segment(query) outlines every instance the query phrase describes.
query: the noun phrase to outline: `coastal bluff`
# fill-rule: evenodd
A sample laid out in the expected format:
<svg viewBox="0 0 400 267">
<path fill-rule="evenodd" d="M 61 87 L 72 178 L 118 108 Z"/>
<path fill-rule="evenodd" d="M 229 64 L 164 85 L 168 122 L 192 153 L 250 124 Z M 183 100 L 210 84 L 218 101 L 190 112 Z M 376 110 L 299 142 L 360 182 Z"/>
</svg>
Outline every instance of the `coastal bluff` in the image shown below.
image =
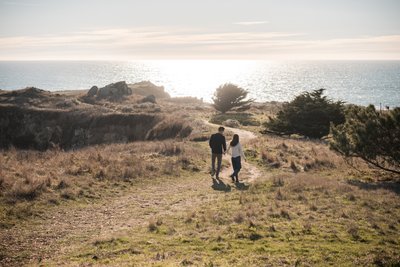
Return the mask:
<svg viewBox="0 0 400 267">
<path fill-rule="evenodd" d="M 89 90 L 51 92 L 32 87 L 11 91 L 0 90 L 0 148 L 6 149 L 11 147 L 42 150 L 57 147 L 64 149 L 73 149 L 91 145 L 110 143 L 122 143 L 145 140 L 157 140 L 189 136 L 192 128 L 181 118 L 171 117 L 154 101 L 146 103 L 146 97 L 153 100 L 164 97 L 169 98 L 163 87 L 158 87 L 149 82 L 145 82 L 129 85 L 123 81 L 113 83 L 99 89 L 94 86 Z"/>
</svg>

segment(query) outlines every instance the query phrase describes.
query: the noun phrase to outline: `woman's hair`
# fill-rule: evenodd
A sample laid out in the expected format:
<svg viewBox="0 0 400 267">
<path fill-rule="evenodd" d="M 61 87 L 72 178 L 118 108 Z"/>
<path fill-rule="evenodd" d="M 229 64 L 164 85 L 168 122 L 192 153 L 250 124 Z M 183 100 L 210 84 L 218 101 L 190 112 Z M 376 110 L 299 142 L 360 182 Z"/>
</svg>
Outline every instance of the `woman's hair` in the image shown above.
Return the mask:
<svg viewBox="0 0 400 267">
<path fill-rule="evenodd" d="M 230 143 L 230 146 L 234 147 L 235 146 L 239 143 L 239 136 L 238 134 L 234 134 L 233 137 L 233 138 Z"/>
</svg>

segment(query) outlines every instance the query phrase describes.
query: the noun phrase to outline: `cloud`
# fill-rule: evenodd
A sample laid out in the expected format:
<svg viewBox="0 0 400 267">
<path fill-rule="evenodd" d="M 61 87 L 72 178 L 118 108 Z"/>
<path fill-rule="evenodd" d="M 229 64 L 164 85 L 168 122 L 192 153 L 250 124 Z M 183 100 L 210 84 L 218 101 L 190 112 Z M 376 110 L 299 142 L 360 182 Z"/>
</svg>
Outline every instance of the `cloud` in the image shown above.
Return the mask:
<svg viewBox="0 0 400 267">
<path fill-rule="evenodd" d="M 174 58 L 243 59 L 400 59 L 400 35 L 370 36 L 351 38 L 314 39 L 302 33 L 280 32 L 227 31 L 211 32 L 200 29 L 157 27 L 139 27 L 132 28 L 96 29 L 86 30 L 63 35 L 21 36 L 0 38 L 0 60 L 49 59 L 140 59 Z"/>
<path fill-rule="evenodd" d="M 248 26 L 255 25 L 266 24 L 270 22 L 267 21 L 246 21 L 242 22 L 236 22 L 232 24 L 239 25 Z"/>
</svg>

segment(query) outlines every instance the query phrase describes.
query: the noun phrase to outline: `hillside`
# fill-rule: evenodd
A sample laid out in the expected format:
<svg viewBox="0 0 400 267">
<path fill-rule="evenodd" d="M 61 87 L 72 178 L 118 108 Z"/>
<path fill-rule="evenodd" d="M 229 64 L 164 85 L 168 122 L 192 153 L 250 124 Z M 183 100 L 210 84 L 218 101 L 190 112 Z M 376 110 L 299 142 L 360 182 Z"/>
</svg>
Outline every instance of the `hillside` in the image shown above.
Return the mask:
<svg viewBox="0 0 400 267">
<path fill-rule="evenodd" d="M 145 96 L 132 93 L 119 98 L 87 99 L 87 92 L 73 93 L 52 93 L 29 89 L 24 91 L 0 93 L 1 126 L 8 122 L 1 133 L 8 141 L 3 141 L 0 156 L 0 265 L 9 266 L 34 265 L 57 266 L 230 266 L 395 266 L 400 263 L 399 241 L 400 215 L 400 184 L 387 180 L 380 172 L 373 172 L 361 162 L 355 164 L 360 171 L 352 168 L 339 156 L 330 150 L 325 142 L 297 137 L 280 137 L 259 134 L 260 124 L 269 115 L 279 109 L 279 103 L 256 104 L 247 112 L 218 115 L 205 103 L 195 99 L 156 98 L 156 103 L 142 102 Z M 241 136 L 247 158 L 240 176 L 241 183 L 230 182 L 229 156 L 224 156 L 222 180 L 211 179 L 209 172 L 209 152 L 207 140 L 218 126 L 207 121 L 222 123 L 228 118 L 239 120 L 240 129 L 226 127 L 228 141 L 234 132 Z M 61 139 L 42 139 L 50 142 L 36 142 L 43 134 L 42 129 L 47 127 L 51 129 L 58 126 L 61 130 Z M 72 138 L 66 133 L 78 125 L 85 134 Z M 14 140 L 29 130 L 31 134 L 22 145 Z M 60 102 L 77 103 L 67 107 L 56 107 Z M 27 127 L 21 120 L 37 126 Z"/>
</svg>

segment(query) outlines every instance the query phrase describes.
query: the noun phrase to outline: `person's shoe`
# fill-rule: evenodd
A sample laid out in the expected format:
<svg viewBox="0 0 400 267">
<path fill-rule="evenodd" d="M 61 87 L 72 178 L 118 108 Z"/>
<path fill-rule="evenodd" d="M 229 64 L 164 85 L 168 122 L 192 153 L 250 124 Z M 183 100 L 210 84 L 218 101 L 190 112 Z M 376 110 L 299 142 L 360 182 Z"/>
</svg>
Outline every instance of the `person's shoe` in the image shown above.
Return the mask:
<svg viewBox="0 0 400 267">
<path fill-rule="evenodd" d="M 231 175 L 230 176 L 232 180 L 232 182 L 235 182 L 235 179 L 233 174 Z"/>
<path fill-rule="evenodd" d="M 213 177 L 215 175 L 215 171 L 213 169 L 210 173 L 211 176 Z"/>
</svg>

